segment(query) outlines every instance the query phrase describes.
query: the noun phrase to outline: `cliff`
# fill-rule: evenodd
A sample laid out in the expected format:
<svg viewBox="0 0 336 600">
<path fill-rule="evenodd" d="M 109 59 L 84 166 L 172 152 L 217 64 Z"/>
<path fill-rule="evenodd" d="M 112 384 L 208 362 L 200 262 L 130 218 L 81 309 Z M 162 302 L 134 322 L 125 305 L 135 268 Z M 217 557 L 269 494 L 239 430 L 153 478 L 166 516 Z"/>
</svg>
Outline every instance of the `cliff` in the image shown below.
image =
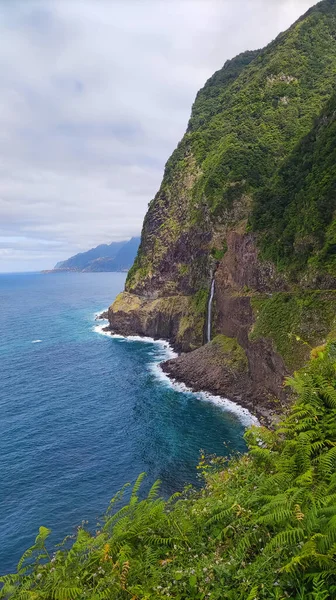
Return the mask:
<svg viewBox="0 0 336 600">
<path fill-rule="evenodd" d="M 336 174 L 335 169 L 336 98 L 334 92 L 336 65 L 336 0 L 326 0 L 309 11 L 289 29 L 263 50 L 245 53 L 228 62 L 205 85 L 197 96 L 185 136 L 167 163 L 160 190 L 150 204 L 144 223 L 138 255 L 127 279 L 125 291 L 109 309 L 110 326 L 116 332 L 127 335 L 136 333 L 169 339 L 177 350 L 190 353 L 168 363 L 165 368 L 169 373 L 198 387 L 204 382 L 207 388 L 249 403 L 257 413 L 262 406 L 273 406 L 275 413 L 286 400 L 282 385 L 284 375 L 303 365 L 313 348 L 322 344 L 333 335 L 336 296 L 335 229 Z M 224 352 L 221 344 L 207 344 L 206 325 L 210 287 L 214 276 L 215 287 L 211 324 L 212 336 L 236 343 L 247 360 L 244 375 L 231 366 L 230 353 Z"/>
</svg>

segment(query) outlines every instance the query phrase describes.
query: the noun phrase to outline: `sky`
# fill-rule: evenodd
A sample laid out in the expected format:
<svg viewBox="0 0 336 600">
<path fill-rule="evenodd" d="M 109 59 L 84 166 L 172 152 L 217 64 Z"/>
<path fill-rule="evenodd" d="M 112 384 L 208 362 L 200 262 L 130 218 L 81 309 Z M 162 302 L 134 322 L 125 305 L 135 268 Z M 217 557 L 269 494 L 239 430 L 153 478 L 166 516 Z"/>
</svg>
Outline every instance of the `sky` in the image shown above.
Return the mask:
<svg viewBox="0 0 336 600">
<path fill-rule="evenodd" d="M 52 268 L 56 262 L 100 244 L 126 239 L 139 234 L 148 204 L 159 188 L 165 163 L 185 131 L 195 96 L 206 80 L 230 58 L 245 50 L 263 47 L 317 2 L 315 0 L 0 0 L 0 272 L 29 271 Z"/>
</svg>

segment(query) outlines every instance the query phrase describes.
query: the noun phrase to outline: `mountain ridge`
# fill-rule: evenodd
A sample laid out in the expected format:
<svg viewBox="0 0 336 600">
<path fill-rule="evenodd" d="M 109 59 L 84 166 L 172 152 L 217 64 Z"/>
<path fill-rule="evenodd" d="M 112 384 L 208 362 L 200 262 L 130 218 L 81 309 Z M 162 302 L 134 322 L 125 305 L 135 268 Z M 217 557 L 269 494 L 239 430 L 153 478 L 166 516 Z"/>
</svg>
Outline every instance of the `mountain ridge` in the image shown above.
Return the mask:
<svg viewBox="0 0 336 600">
<path fill-rule="evenodd" d="M 58 262 L 52 271 L 66 271 L 89 272 L 102 272 L 125 271 L 129 269 L 133 262 L 139 245 L 140 237 L 133 237 L 129 239 L 119 242 L 113 242 L 108 245 L 104 243 L 85 252 L 79 253 L 64 261 Z"/>
</svg>

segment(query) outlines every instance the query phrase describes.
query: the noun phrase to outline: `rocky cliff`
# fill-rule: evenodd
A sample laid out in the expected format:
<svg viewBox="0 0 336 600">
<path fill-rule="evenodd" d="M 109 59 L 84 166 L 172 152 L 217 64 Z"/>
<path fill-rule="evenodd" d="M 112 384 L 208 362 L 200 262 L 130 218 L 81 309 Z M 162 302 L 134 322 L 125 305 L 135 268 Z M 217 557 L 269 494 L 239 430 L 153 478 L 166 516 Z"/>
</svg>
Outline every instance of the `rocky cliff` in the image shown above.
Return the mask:
<svg viewBox="0 0 336 600">
<path fill-rule="evenodd" d="M 127 279 L 125 291 L 108 310 L 110 325 L 114 331 L 127 335 L 136 333 L 169 339 L 174 347 L 185 354 L 165 365 L 167 372 L 200 388 L 207 388 L 246 403 L 261 414 L 264 405 L 277 411 L 286 400 L 283 390 L 283 376 L 304 363 L 312 350 L 333 335 L 336 304 L 336 222 L 334 218 L 336 198 L 336 101 L 334 95 L 336 68 L 336 0 L 326 0 L 309 11 L 294 25 L 263 50 L 245 53 L 228 62 L 206 84 L 197 96 L 185 136 L 167 163 L 160 190 L 151 202 L 144 222 L 139 252 Z M 215 277 L 215 292 L 211 315 L 212 342 L 207 344 L 206 326 L 210 288 Z M 236 361 L 231 358 L 236 353 L 245 360 Z"/>
</svg>

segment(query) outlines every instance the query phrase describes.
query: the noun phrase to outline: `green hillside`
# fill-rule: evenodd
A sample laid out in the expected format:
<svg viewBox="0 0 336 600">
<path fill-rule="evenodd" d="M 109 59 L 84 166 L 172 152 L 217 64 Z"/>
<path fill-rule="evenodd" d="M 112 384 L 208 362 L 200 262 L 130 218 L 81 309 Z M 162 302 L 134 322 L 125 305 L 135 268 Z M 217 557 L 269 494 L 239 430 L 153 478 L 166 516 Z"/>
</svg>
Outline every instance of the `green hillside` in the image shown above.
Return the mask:
<svg viewBox="0 0 336 600">
<path fill-rule="evenodd" d="M 335 278 L 336 274 L 336 224 L 335 220 L 336 194 L 336 96 L 333 96 L 317 120 L 313 129 L 295 149 L 268 187 L 257 196 L 255 210 L 251 221 L 253 229 L 262 233 L 260 241 L 264 257 L 270 259 L 276 263 L 278 269 L 289 269 L 294 275 L 310 266 L 312 274 L 318 279 L 324 272 Z"/>
<path fill-rule="evenodd" d="M 133 262 L 137 252 L 140 240 L 138 237 L 134 237 L 129 240 L 125 240 L 121 242 L 113 242 L 109 245 L 105 244 L 100 245 L 85 252 L 80 253 L 62 262 L 57 263 L 54 268 L 55 271 L 99 272 L 106 272 L 110 271 L 115 272 L 129 269 Z"/>
<path fill-rule="evenodd" d="M 167 163 L 161 188 L 152 203 L 145 220 L 141 246 L 137 261 L 128 278 L 127 290 L 132 292 L 151 286 L 157 272 L 164 268 L 173 244 L 177 245 L 180 238 L 187 230 L 197 245 L 205 230 L 215 235 L 218 228 L 232 226 L 244 216 L 250 216 L 251 230 L 258 232 L 269 228 L 270 222 L 272 230 L 263 235 L 260 242 L 266 257 L 270 257 L 282 266 L 291 267 L 291 253 L 284 248 L 279 257 L 274 248 L 266 251 L 270 239 L 276 239 L 278 229 L 283 229 L 285 219 L 291 220 L 289 208 L 284 215 L 279 205 L 290 204 L 295 213 L 294 204 L 301 201 L 291 197 L 292 189 L 289 182 L 283 187 L 280 182 L 287 179 L 288 174 L 295 179 L 295 164 L 302 163 L 309 169 L 309 160 L 320 159 L 314 170 L 316 179 L 322 166 L 326 171 L 333 162 L 333 124 L 323 125 L 325 118 L 332 119 L 333 103 L 329 101 L 335 89 L 336 69 L 336 5 L 334 0 L 326 0 L 312 9 L 286 32 L 282 34 L 264 50 L 245 53 L 230 61 L 209 80 L 197 96 L 186 134 Z M 197 291 L 208 268 L 211 239 L 208 239 L 208 254 L 197 258 L 198 270 L 191 264 L 189 251 L 183 258 L 177 250 L 178 258 L 188 265 L 189 287 Z M 305 265 L 310 253 L 323 245 L 326 221 L 331 222 L 333 208 L 332 199 L 326 200 L 328 209 L 325 215 L 323 204 L 318 211 L 324 215 L 316 238 L 312 245 L 303 240 L 305 258 L 301 264 Z M 283 237 L 282 244 L 287 247 L 292 224 L 285 222 L 287 232 Z M 333 183 L 323 182 L 325 193 L 330 196 Z M 307 212 L 306 220 L 315 218 L 312 205 Z M 319 132 L 320 142 L 315 143 L 316 127 Z M 311 195 L 320 191 L 316 186 L 309 191 Z M 315 125 L 316 121 L 322 114 L 322 123 Z M 309 233 L 313 227 L 307 223 L 306 228 Z M 324 136 L 328 137 L 330 143 L 324 144 Z M 278 223 L 276 205 L 281 215 Z M 278 195 L 286 197 L 278 203 Z M 302 186 L 310 186 L 309 179 Z M 238 204 L 245 205 L 238 211 Z M 336 175 L 330 171 L 330 179 Z M 282 262 L 282 254 L 288 257 Z M 275 182 L 270 191 L 270 182 Z"/>
</svg>

